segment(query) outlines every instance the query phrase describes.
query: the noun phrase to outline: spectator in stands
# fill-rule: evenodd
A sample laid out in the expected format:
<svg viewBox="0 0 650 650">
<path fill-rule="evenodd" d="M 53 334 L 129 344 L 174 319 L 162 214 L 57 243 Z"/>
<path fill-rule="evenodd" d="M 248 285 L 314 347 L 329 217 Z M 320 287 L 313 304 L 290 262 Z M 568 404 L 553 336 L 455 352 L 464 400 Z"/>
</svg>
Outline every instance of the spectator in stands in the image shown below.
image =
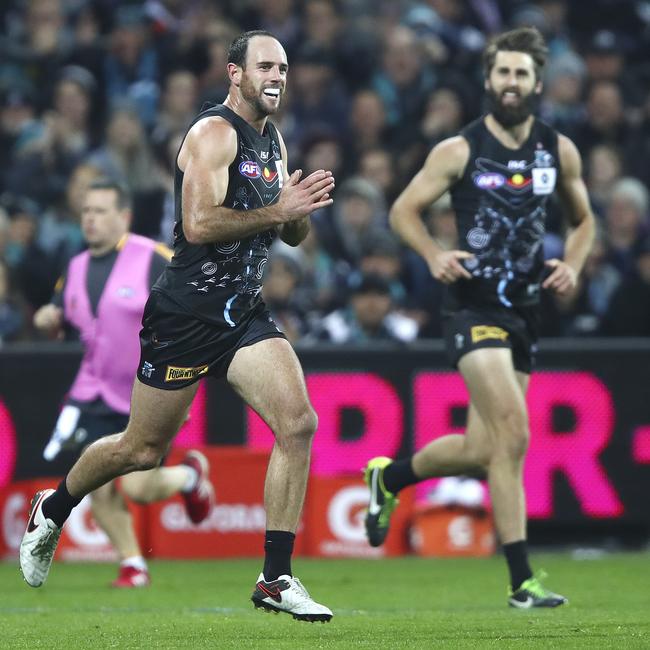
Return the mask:
<svg viewBox="0 0 650 650">
<path fill-rule="evenodd" d="M 315 214 L 313 218 L 314 225 L 317 229 L 318 238 L 330 256 L 337 259 L 343 259 L 353 267 L 357 266 L 364 241 L 369 235 L 379 229 L 385 228 L 386 220 L 386 207 L 382 193 L 374 184 L 358 177 L 353 177 L 344 182 L 337 191 L 337 199 L 332 208 L 332 218 L 321 218 L 321 214 Z"/>
<path fill-rule="evenodd" d="M 610 145 L 597 145 L 591 149 L 586 162 L 586 181 L 592 206 L 597 216 L 604 218 L 607 203 L 611 195 L 612 189 L 617 180 L 621 177 L 623 164 L 619 149 Z"/>
<path fill-rule="evenodd" d="M 37 92 L 37 105 L 41 108 L 45 107 L 51 95 L 53 84 L 57 77 L 57 71 L 66 62 L 74 43 L 72 35 L 67 29 L 63 4 L 63 0 L 27 0 L 24 4 L 24 15 L 16 23 L 15 28 L 8 31 L 7 38 L 0 39 L 0 76 L 11 75 L 12 78 L 30 83 Z"/>
<path fill-rule="evenodd" d="M 19 338 L 25 325 L 26 321 L 25 316 L 22 310 L 12 298 L 11 293 L 9 270 L 5 262 L 0 257 L 0 346 L 5 343 Z"/>
<path fill-rule="evenodd" d="M 81 251 L 84 246 L 83 237 L 80 224 L 83 199 L 88 188 L 92 182 L 100 176 L 100 168 L 86 163 L 80 163 L 73 171 L 68 180 L 64 194 L 60 200 L 45 211 L 40 220 L 38 236 L 38 246 L 52 258 L 57 268 L 57 274 L 61 273 L 71 257 Z"/>
<path fill-rule="evenodd" d="M 224 100 L 228 93 L 229 80 L 227 74 L 227 54 L 229 46 L 238 30 L 227 24 L 220 21 L 208 24 L 198 44 L 198 49 L 203 51 L 200 57 L 205 59 L 203 68 L 199 73 L 199 79 L 201 91 L 199 106 L 204 102 L 220 103 Z"/>
<path fill-rule="evenodd" d="M 104 71 L 108 101 L 111 105 L 126 99 L 130 100 L 142 122 L 148 126 L 153 124 L 160 92 L 158 86 L 160 75 L 158 54 L 150 41 L 150 32 L 144 8 L 136 4 L 128 5 L 124 4 L 115 10 L 113 30 L 110 35 L 110 50 L 105 59 Z"/>
<path fill-rule="evenodd" d="M 575 53 L 567 52 L 551 62 L 548 67 L 544 84 L 545 91 L 541 100 L 540 113 L 541 117 L 561 132 L 572 137 L 586 116 L 581 100 L 586 76 L 585 64 Z"/>
<path fill-rule="evenodd" d="M 294 138 L 314 130 L 327 130 L 335 133 L 347 121 L 348 107 L 348 98 L 340 81 L 336 76 L 334 60 L 328 52 L 313 44 L 305 44 L 297 51 L 291 63 L 292 71 L 291 83 L 288 87 L 290 102 L 288 109 L 299 129 L 293 132 Z"/>
<path fill-rule="evenodd" d="M 162 143 L 168 139 L 172 133 L 185 130 L 197 112 L 198 92 L 198 82 L 196 76 L 189 70 L 178 69 L 170 73 L 165 80 L 159 110 L 156 116 L 151 138 L 154 144 Z"/>
<path fill-rule="evenodd" d="M 265 278 L 263 288 L 263 298 L 274 320 L 282 332 L 286 335 L 290 342 L 294 343 L 306 333 L 306 312 L 305 305 L 301 301 L 301 296 L 298 290 L 302 277 L 302 269 L 300 263 L 300 253 L 298 249 L 288 251 L 283 247 L 279 250 L 275 250 L 265 269 Z"/>
<path fill-rule="evenodd" d="M 371 149 L 389 146 L 387 133 L 386 110 L 381 97 L 374 89 L 361 89 L 352 98 L 349 114 L 348 139 L 351 151 L 358 156 Z"/>
<path fill-rule="evenodd" d="M 408 138 L 417 127 L 424 112 L 428 96 L 435 86 L 436 78 L 432 68 L 425 65 L 421 46 L 414 32 L 405 26 L 397 26 L 390 29 L 384 39 L 382 50 L 383 54 L 381 67 L 373 79 L 373 87 L 382 99 L 386 111 L 388 127 L 399 129 L 402 137 Z"/>
<path fill-rule="evenodd" d="M 609 310 L 612 296 L 621 283 L 622 275 L 606 258 L 607 249 L 605 236 L 602 229 L 598 229 L 594 243 L 586 261 L 575 292 L 562 298 L 545 294 L 542 300 L 554 302 L 553 316 L 556 323 L 549 323 L 551 327 L 556 326 L 552 333 L 556 336 L 584 336 L 595 335 L 600 332 L 602 320 Z"/>
<path fill-rule="evenodd" d="M 592 83 L 587 93 L 586 102 L 587 120 L 577 128 L 575 136 L 577 145 L 583 156 L 587 156 L 592 148 L 599 144 L 608 144 L 614 146 L 624 146 L 629 136 L 629 128 L 625 120 L 621 90 L 615 81 L 603 80 Z"/>
<path fill-rule="evenodd" d="M 43 124 L 37 117 L 35 103 L 35 92 L 27 82 L 18 83 L 8 80 L 0 88 L 0 192 L 4 189 L 10 189 L 7 179 L 13 166 L 31 147 L 33 142 L 43 136 Z"/>
<path fill-rule="evenodd" d="M 118 179 L 128 187 L 132 194 L 145 193 L 156 189 L 159 185 L 159 180 L 155 172 L 154 159 L 144 126 L 135 108 L 130 104 L 122 104 L 113 111 L 108 122 L 105 144 L 88 157 L 87 162 L 100 168 L 104 176 Z"/>
<path fill-rule="evenodd" d="M 264 0 L 259 0 L 255 3 L 259 14 L 258 27 L 273 34 L 282 42 L 289 59 L 292 60 L 292 55 L 301 39 L 301 23 L 295 0 L 275 0 L 271 2 Z M 324 33 L 320 29 L 318 33 Z"/>
<path fill-rule="evenodd" d="M 55 260 L 40 247 L 37 241 L 39 214 L 38 206 L 28 198 L 5 193 L 0 199 L 3 208 L 9 218 L 9 227 L 4 248 L 4 258 L 10 269 L 12 277 L 15 278 L 15 287 L 25 298 L 31 307 L 37 307 L 48 300 L 57 277 L 58 268 Z"/>
<path fill-rule="evenodd" d="M 300 246 L 301 258 L 302 280 L 299 288 L 304 297 L 303 302 L 307 311 L 316 318 L 344 304 L 347 281 L 351 270 L 349 264 L 344 260 L 332 257 L 319 241 L 316 227 L 312 227 Z"/>
<path fill-rule="evenodd" d="M 303 42 L 325 53 L 333 63 L 337 76 L 348 89 L 353 91 L 368 84 L 373 71 L 377 46 L 373 32 L 359 23 L 352 25 L 345 19 L 351 3 L 339 0 L 305 0 L 303 11 Z"/>
<path fill-rule="evenodd" d="M 640 243 L 635 261 L 635 272 L 624 280 L 613 295 L 609 307 L 602 324 L 601 333 L 608 336 L 637 336 L 646 338 L 650 336 L 650 238 L 646 238 Z"/>
<path fill-rule="evenodd" d="M 429 149 L 442 140 L 457 134 L 466 122 L 465 112 L 462 104 L 462 100 L 457 91 L 450 87 L 440 87 L 429 95 L 424 116 L 421 123 L 421 132 Z"/>
<path fill-rule="evenodd" d="M 392 203 L 399 191 L 395 167 L 393 166 L 392 157 L 386 149 L 380 148 L 372 148 L 364 152 L 361 156 L 358 166 L 358 176 L 377 185 L 382 192 L 387 204 Z"/>
<path fill-rule="evenodd" d="M 402 279 L 402 247 L 393 234 L 387 230 L 379 230 L 370 234 L 363 242 L 358 267 L 363 275 L 377 275 L 383 278 L 388 282 L 392 299 L 395 306 L 404 307 L 408 306 L 406 292 Z"/>
<path fill-rule="evenodd" d="M 648 232 L 648 212 L 649 200 L 647 188 L 637 179 L 627 177 L 621 179 L 613 186 L 606 210 L 606 229 L 608 244 L 607 260 L 623 274 L 633 273 L 639 244 L 642 239 Z"/>
<path fill-rule="evenodd" d="M 95 82 L 90 73 L 83 68 L 75 66 L 65 66 L 58 75 L 58 79 L 54 91 L 53 108 L 43 113 L 42 121 L 43 127 L 38 138 L 33 138 L 28 146 L 23 148 L 22 155 L 18 158 L 7 176 L 7 182 L 15 192 L 29 196 L 44 205 L 57 201 L 63 194 L 69 176 L 74 168 L 90 150 L 94 140 L 91 130 L 91 105 Z"/>
<path fill-rule="evenodd" d="M 389 283 L 384 277 L 374 274 L 356 274 L 351 277 L 350 299 L 347 307 L 328 314 L 317 325 L 307 340 L 319 340 L 342 344 L 348 343 L 361 344 L 380 341 L 407 342 L 417 338 L 418 326 L 414 320 L 395 311 Z"/>
</svg>

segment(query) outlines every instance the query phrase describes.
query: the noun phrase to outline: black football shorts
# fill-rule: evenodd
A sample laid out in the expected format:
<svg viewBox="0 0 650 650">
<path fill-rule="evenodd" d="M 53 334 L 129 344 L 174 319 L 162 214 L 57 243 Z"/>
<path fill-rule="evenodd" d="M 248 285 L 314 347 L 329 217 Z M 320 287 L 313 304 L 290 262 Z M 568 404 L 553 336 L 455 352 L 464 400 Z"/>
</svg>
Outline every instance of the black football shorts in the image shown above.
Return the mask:
<svg viewBox="0 0 650 650">
<path fill-rule="evenodd" d="M 143 313 L 143 327 L 140 333 L 141 354 L 137 377 L 142 383 L 157 388 L 168 390 L 180 389 L 208 376 L 224 377 L 237 350 L 269 338 L 286 338 L 273 321 L 262 301 L 234 327 L 213 325 L 197 319 L 167 296 L 157 291 L 152 291 Z"/>
<path fill-rule="evenodd" d="M 474 350 L 484 348 L 511 348 L 514 368 L 529 375 L 535 363 L 539 326 L 539 315 L 537 307 L 525 307 L 516 310 L 496 307 L 474 309 L 466 308 L 444 315 L 443 324 L 443 333 L 447 355 L 451 365 L 456 368 L 461 357 Z"/>
</svg>

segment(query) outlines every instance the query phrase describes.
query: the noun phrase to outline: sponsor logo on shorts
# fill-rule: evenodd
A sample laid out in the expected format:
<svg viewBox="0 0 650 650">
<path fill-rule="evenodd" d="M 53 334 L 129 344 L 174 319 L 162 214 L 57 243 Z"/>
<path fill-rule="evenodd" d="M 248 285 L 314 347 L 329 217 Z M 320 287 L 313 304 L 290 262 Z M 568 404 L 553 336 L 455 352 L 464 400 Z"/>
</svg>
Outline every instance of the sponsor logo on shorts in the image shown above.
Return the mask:
<svg viewBox="0 0 650 650">
<path fill-rule="evenodd" d="M 262 173 L 260 167 L 258 163 L 254 161 L 247 160 L 240 163 L 239 169 L 240 174 L 248 178 L 255 179 L 260 177 Z"/>
<path fill-rule="evenodd" d="M 504 341 L 508 338 L 509 334 L 504 329 L 495 326 L 479 325 L 471 328 L 471 334 L 472 342 L 475 343 L 488 339 L 496 339 Z"/>
<path fill-rule="evenodd" d="M 208 365 L 196 367 L 181 367 L 167 366 L 165 378 L 165 382 L 179 381 L 193 379 L 207 373 L 208 369 Z"/>
</svg>

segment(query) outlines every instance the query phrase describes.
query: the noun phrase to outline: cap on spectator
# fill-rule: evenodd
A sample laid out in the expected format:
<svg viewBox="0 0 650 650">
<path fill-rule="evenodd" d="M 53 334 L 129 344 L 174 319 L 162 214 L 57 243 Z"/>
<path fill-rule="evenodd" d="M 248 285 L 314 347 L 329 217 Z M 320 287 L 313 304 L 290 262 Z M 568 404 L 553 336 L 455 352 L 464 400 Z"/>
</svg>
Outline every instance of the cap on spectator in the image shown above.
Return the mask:
<svg viewBox="0 0 650 650">
<path fill-rule="evenodd" d="M 144 3 L 142 3 L 142 6 L 136 5 L 127 5 L 116 8 L 114 16 L 114 26 L 117 28 L 137 28 L 146 25 L 147 21 L 147 16 L 145 12 Z"/>
<path fill-rule="evenodd" d="M 363 257 L 374 256 L 389 257 L 394 258 L 400 256 L 400 245 L 396 239 L 389 232 L 382 230 L 378 230 L 367 237 L 363 242 L 361 248 L 361 253 Z"/>
<path fill-rule="evenodd" d="M 384 295 L 390 295 L 391 293 L 389 281 L 381 275 L 373 273 L 360 274 L 360 273 L 352 275 L 349 282 L 351 294 L 354 295 L 372 293 Z"/>
<path fill-rule="evenodd" d="M 335 59 L 329 51 L 313 43 L 306 43 L 299 48 L 292 57 L 292 63 L 295 65 L 301 64 L 328 67 L 334 69 L 336 65 Z"/>
<path fill-rule="evenodd" d="M 9 192 L 5 192 L 0 197 L 0 208 L 4 210 L 11 220 L 19 215 L 26 216 L 36 219 L 40 213 L 38 206 L 36 202 L 24 196 L 14 194 Z"/>
<path fill-rule="evenodd" d="M 638 245 L 637 250 L 637 256 L 645 255 L 650 254 L 650 236 L 647 236 L 641 240 Z"/>
<path fill-rule="evenodd" d="M 97 83 L 93 74 L 87 69 L 78 65 L 67 65 L 61 69 L 58 77 L 58 81 L 70 81 L 77 84 L 87 95 L 92 95 L 97 87 Z"/>
<path fill-rule="evenodd" d="M 546 75 L 547 81 L 551 82 L 557 78 L 566 76 L 581 79 L 586 75 L 586 67 L 581 57 L 572 52 L 568 51 L 559 55 L 551 60 L 547 68 Z"/>
<path fill-rule="evenodd" d="M 12 108 L 34 106 L 36 98 L 33 89 L 27 84 L 24 83 L 19 85 L 4 85 L 0 87 L 0 108 Z"/>
<path fill-rule="evenodd" d="M 626 44 L 619 34 L 611 30 L 603 29 L 594 33 L 587 45 L 586 49 L 587 53 L 604 54 L 624 54 Z"/>
<path fill-rule="evenodd" d="M 643 217 L 647 217 L 649 202 L 649 194 L 647 189 L 641 181 L 632 177 L 624 177 L 617 181 L 612 188 L 610 195 L 610 200 L 615 200 L 624 201 L 632 204 L 638 213 Z"/>
<path fill-rule="evenodd" d="M 514 27 L 535 27 L 542 32 L 547 32 L 549 27 L 547 17 L 543 9 L 531 3 L 527 3 L 522 5 L 515 10 L 512 15 L 511 22 Z"/>
<path fill-rule="evenodd" d="M 344 182 L 338 192 L 339 201 L 352 196 L 363 198 L 373 203 L 380 203 L 383 199 L 381 191 L 372 182 L 360 177 L 352 177 Z"/>
</svg>

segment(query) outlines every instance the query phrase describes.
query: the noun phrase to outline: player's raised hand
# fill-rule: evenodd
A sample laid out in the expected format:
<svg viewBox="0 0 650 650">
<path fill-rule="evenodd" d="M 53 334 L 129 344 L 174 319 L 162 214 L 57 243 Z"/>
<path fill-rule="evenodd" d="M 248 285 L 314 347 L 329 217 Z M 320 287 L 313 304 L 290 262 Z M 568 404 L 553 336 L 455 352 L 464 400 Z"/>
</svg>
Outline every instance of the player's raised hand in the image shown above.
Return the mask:
<svg viewBox="0 0 650 650">
<path fill-rule="evenodd" d="M 556 258 L 545 261 L 546 266 L 553 270 L 543 283 L 543 288 L 551 290 L 560 296 L 566 296 L 571 294 L 575 289 L 577 285 L 577 273 L 568 263 Z"/>
<path fill-rule="evenodd" d="M 284 221 L 289 222 L 304 218 L 316 210 L 332 204 L 333 199 L 329 196 L 335 185 L 334 177 L 330 171 L 318 170 L 302 179 L 302 170 L 296 170 L 291 175 L 282 190 L 277 204 L 281 209 Z"/>
<path fill-rule="evenodd" d="M 471 275 L 462 265 L 461 260 L 465 259 L 469 259 L 474 257 L 471 253 L 459 250 L 451 250 L 449 251 L 442 251 L 436 254 L 429 262 L 429 266 L 431 273 L 435 279 L 445 284 L 450 284 L 460 279 L 471 279 Z"/>
</svg>

